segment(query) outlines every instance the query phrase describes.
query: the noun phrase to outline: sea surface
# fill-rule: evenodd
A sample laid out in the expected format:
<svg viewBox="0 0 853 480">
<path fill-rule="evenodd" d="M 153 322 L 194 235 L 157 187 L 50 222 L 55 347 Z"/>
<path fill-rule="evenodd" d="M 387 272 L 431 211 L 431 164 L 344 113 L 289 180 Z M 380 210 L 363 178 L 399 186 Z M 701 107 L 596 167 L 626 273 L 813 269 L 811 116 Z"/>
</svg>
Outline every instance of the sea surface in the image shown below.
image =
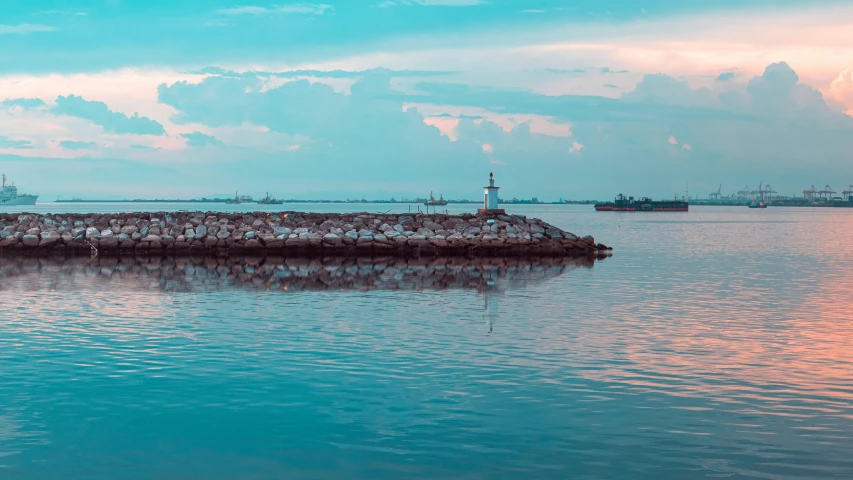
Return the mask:
<svg viewBox="0 0 853 480">
<path fill-rule="evenodd" d="M 615 250 L 603 261 L 471 263 L 274 259 L 96 260 L 0 259 L 0 479 L 681 479 L 710 478 L 800 479 L 853 478 L 853 209 L 692 207 L 689 213 L 595 213 L 590 206 L 509 206 L 508 211 L 538 217 L 579 235 L 590 234 Z M 39 204 L 28 211 L 223 210 L 225 205 Z M 407 212 L 408 205 L 302 205 L 266 206 L 267 210 Z M 452 211 L 474 210 L 468 205 L 446 207 Z"/>
</svg>

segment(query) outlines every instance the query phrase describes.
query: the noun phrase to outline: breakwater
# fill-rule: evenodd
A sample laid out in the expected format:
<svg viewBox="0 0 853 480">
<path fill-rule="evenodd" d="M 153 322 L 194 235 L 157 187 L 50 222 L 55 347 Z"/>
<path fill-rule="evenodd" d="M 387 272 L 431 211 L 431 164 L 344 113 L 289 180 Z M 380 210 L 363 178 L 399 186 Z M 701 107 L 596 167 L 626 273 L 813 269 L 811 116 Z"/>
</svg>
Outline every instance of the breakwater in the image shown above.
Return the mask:
<svg viewBox="0 0 853 480">
<path fill-rule="evenodd" d="M 273 213 L 158 212 L 154 213 L 92 214 L 0 214 L 0 252 L 42 254 L 89 254 L 96 251 L 99 255 L 160 255 L 201 254 L 219 256 L 243 254 L 324 255 L 369 255 L 376 254 L 406 256 L 464 255 L 473 256 L 594 256 L 606 253 L 610 248 L 589 237 L 581 237 L 537 219 L 500 213 L 466 214 L 461 215 L 335 214 L 289 212 Z"/>
</svg>

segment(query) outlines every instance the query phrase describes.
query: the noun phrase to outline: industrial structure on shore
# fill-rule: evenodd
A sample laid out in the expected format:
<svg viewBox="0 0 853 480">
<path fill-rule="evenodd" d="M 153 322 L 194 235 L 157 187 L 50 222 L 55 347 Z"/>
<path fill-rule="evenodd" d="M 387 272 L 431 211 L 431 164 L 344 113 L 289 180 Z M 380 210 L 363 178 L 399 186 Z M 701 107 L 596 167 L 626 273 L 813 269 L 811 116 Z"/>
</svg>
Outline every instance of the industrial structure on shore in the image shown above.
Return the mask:
<svg viewBox="0 0 853 480">
<path fill-rule="evenodd" d="M 731 195 L 722 195 L 722 185 L 715 191 L 710 193 L 707 200 L 695 200 L 695 204 L 718 205 L 757 205 L 763 203 L 770 206 L 798 206 L 821 207 L 853 207 L 853 184 L 841 192 L 841 196 L 837 196 L 838 192 L 829 185 L 819 188 L 812 185 L 802 191 L 802 195 L 795 195 L 789 196 L 781 195 L 769 185 L 764 186 L 763 181 L 756 190 L 751 189 L 747 186 Z"/>
</svg>

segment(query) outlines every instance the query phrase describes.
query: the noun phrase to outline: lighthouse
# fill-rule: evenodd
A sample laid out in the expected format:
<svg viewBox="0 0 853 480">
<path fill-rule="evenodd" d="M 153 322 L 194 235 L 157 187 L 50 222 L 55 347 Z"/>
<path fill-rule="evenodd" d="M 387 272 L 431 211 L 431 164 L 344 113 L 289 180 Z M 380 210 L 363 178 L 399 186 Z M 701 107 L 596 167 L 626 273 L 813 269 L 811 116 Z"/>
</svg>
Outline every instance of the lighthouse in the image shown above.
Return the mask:
<svg viewBox="0 0 853 480">
<path fill-rule="evenodd" d="M 478 213 L 504 213 L 502 209 L 499 209 L 498 202 L 498 191 L 500 187 L 495 186 L 494 174 L 490 172 L 489 185 L 484 188 L 485 199 L 484 204 L 484 208 L 480 209 Z"/>
</svg>

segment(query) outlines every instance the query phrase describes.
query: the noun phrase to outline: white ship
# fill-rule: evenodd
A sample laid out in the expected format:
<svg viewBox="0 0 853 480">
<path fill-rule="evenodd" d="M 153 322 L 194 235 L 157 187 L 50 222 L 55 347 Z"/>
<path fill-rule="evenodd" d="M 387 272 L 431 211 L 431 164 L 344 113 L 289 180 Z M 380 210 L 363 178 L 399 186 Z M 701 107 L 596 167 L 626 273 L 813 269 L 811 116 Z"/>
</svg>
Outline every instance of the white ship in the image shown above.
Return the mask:
<svg viewBox="0 0 853 480">
<path fill-rule="evenodd" d="M 0 189 L 0 206 L 13 205 L 35 205 L 38 196 L 34 195 L 18 194 L 17 187 L 12 184 L 7 186 L 7 178 L 5 174 L 2 174 L 2 189 Z"/>
</svg>

